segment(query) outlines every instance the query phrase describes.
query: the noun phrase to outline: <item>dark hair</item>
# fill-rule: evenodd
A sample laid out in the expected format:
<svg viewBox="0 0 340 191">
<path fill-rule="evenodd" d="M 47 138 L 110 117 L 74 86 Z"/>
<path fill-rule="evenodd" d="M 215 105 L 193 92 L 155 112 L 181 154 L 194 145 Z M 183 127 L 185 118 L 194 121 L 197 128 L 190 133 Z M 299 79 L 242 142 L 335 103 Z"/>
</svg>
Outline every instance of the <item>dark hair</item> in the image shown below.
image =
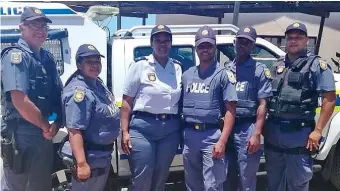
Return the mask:
<svg viewBox="0 0 340 191">
<path fill-rule="evenodd" d="M 79 57 L 76 58 L 76 62 L 77 64 L 82 62 L 84 58 L 84 57 L 79 56 Z"/>
</svg>

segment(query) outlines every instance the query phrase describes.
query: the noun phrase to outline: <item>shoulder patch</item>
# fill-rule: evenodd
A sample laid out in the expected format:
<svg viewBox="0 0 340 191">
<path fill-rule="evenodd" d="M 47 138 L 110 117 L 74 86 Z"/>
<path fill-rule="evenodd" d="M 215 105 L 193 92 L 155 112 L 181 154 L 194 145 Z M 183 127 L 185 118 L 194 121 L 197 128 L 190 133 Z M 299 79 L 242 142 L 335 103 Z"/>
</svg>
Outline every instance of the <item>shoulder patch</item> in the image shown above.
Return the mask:
<svg viewBox="0 0 340 191">
<path fill-rule="evenodd" d="M 138 57 L 133 60 L 136 62 L 143 60 L 147 60 L 148 59 L 144 56 L 140 57 Z"/>
<path fill-rule="evenodd" d="M 280 74 L 284 71 L 285 67 L 286 66 L 278 66 L 276 72 L 278 74 Z"/>
<path fill-rule="evenodd" d="M 235 82 L 236 84 L 236 80 L 235 76 L 231 71 L 227 70 L 226 72 L 228 76 L 229 81 L 234 84 Z"/>
<path fill-rule="evenodd" d="M 22 52 L 12 52 L 11 55 L 11 63 L 14 64 L 20 64 L 22 61 Z"/>
<path fill-rule="evenodd" d="M 74 95 L 74 101 L 76 102 L 80 102 L 84 100 L 85 95 L 85 91 L 80 89 L 76 89 Z"/>
<path fill-rule="evenodd" d="M 326 61 L 320 59 L 319 61 L 319 65 L 322 70 L 327 70 L 328 65 Z"/>
<path fill-rule="evenodd" d="M 271 78 L 271 73 L 269 69 L 268 68 L 264 68 L 264 73 L 267 78 Z"/>
</svg>

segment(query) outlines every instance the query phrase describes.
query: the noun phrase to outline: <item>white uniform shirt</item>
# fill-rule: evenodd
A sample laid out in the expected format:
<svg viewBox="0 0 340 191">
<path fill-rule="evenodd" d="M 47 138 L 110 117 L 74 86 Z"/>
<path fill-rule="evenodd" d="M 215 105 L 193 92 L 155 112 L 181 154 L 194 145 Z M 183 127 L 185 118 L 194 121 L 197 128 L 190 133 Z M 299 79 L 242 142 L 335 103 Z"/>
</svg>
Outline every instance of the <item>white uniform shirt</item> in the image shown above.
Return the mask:
<svg viewBox="0 0 340 191">
<path fill-rule="evenodd" d="M 177 114 L 178 110 L 178 104 L 181 94 L 181 79 L 182 73 L 181 66 L 176 62 L 172 59 L 170 57 L 164 69 L 155 59 L 152 54 L 145 60 L 141 60 L 137 62 L 132 63 L 127 74 L 123 91 L 123 94 L 135 98 L 133 107 L 133 111 L 142 111 L 151 113 L 156 114 L 166 113 L 167 114 Z"/>
</svg>

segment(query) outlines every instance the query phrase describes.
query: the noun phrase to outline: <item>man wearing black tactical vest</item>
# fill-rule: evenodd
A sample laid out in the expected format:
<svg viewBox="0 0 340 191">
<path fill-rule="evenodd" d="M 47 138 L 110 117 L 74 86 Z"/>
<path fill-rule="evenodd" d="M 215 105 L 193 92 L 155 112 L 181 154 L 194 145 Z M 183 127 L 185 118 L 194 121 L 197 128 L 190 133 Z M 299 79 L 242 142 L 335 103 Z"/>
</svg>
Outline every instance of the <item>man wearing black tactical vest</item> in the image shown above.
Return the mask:
<svg viewBox="0 0 340 191">
<path fill-rule="evenodd" d="M 264 129 L 266 166 L 268 181 L 268 191 L 309 191 L 309 182 L 313 176 L 312 167 L 313 162 L 311 156 L 312 153 L 317 151 L 318 149 L 323 129 L 332 114 L 335 104 L 336 97 L 334 77 L 330 66 L 318 56 L 312 54 L 306 50 L 308 42 L 307 30 L 305 25 L 301 23 L 293 23 L 287 27 L 285 34 L 286 36 L 286 49 L 287 53 L 284 59 L 280 60 L 271 67 L 273 97 L 270 99 L 268 111 L 268 119 Z M 315 111 L 318 106 L 318 97 L 322 97 L 322 103 L 320 117 L 316 123 L 314 122 Z"/>
</svg>

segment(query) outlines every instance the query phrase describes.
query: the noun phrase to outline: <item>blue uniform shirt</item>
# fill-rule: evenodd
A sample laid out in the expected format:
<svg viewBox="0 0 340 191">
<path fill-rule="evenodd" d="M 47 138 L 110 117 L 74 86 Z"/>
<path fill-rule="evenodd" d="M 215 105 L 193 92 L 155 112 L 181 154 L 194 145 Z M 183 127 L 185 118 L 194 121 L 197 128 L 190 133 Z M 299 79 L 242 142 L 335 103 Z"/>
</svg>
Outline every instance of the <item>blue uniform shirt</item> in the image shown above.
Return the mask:
<svg viewBox="0 0 340 191">
<path fill-rule="evenodd" d="M 127 74 L 124 88 L 123 90 L 123 94 L 135 98 L 134 106 L 133 107 L 133 111 L 142 111 L 157 114 L 163 113 L 170 114 L 178 114 L 178 104 L 181 94 L 181 78 L 182 72 L 180 64 L 177 63 L 172 59 L 170 57 L 164 69 L 154 58 L 152 54 L 146 59 L 142 60 L 132 63 Z"/>
<path fill-rule="evenodd" d="M 6 94 L 6 98 L 10 98 L 10 91 L 17 90 L 22 92 L 29 96 L 32 102 L 41 110 L 42 114 L 46 118 L 53 113 L 57 113 L 57 121 L 61 123 L 61 99 L 62 83 L 56 69 L 56 64 L 52 54 L 41 48 L 40 58 L 32 52 L 25 41 L 20 38 L 18 42 L 18 48 L 13 48 L 3 53 L 1 61 L 1 79 L 3 87 L 2 91 Z M 17 119 L 22 117 L 14 107 L 11 101 L 7 100 L 5 107 L 3 104 L 4 109 L 2 114 L 5 120 Z M 19 126 L 16 132 L 26 134 L 37 134 L 41 135 L 41 129 L 28 122 Z M 41 104 L 37 103 L 37 99 Z"/>
<path fill-rule="evenodd" d="M 311 72 L 311 74 L 310 78 L 314 85 L 314 86 L 318 92 L 322 93 L 323 92 L 331 91 L 335 91 L 335 82 L 333 73 L 331 69 L 330 65 L 328 65 L 326 61 L 321 60 L 320 58 L 316 58 L 312 64 L 310 68 Z M 303 57 L 310 56 L 313 54 L 308 51 L 304 51 L 302 52 L 301 52 L 299 57 Z M 286 67 L 290 66 L 292 63 L 289 59 L 287 55 L 286 55 L 284 61 L 286 65 Z"/>
<path fill-rule="evenodd" d="M 182 77 L 183 87 L 183 112 L 184 118 L 186 122 L 195 123 L 208 123 L 215 124 L 219 123 L 219 118 L 224 117 L 225 109 L 225 103 L 232 101 L 237 101 L 237 96 L 235 88 L 235 84 L 236 80 L 232 72 L 224 68 L 218 68 L 219 64 L 215 61 L 203 74 L 199 70 L 199 66 L 195 66 L 190 68 L 184 73 Z"/>
<path fill-rule="evenodd" d="M 72 128 L 81 130 L 83 137 L 85 143 L 90 143 L 102 145 L 106 145 L 114 143 L 119 134 L 120 124 L 120 111 L 118 107 L 115 103 L 115 98 L 104 85 L 101 80 L 90 80 L 79 74 L 76 75 L 73 75 L 73 79 L 65 86 L 62 98 L 63 105 L 65 126 L 68 128 Z M 88 150 L 87 157 L 88 163 L 96 163 L 91 166 L 92 167 L 99 165 L 105 166 L 98 158 L 104 158 L 103 161 L 108 162 L 104 159 L 111 155 L 112 151 Z M 71 150 L 68 141 L 63 148 L 63 152 L 71 156 Z"/>
<path fill-rule="evenodd" d="M 236 90 L 238 93 L 245 91 L 248 96 L 250 100 L 256 101 L 259 99 L 267 98 L 272 96 L 271 87 L 271 80 L 270 71 L 265 64 L 260 63 L 255 61 L 252 57 L 248 57 L 250 58 L 244 63 L 237 65 L 235 61 L 228 64 L 227 68 L 229 68 L 234 72 L 236 72 L 236 77 L 237 81 L 236 86 Z"/>
</svg>

